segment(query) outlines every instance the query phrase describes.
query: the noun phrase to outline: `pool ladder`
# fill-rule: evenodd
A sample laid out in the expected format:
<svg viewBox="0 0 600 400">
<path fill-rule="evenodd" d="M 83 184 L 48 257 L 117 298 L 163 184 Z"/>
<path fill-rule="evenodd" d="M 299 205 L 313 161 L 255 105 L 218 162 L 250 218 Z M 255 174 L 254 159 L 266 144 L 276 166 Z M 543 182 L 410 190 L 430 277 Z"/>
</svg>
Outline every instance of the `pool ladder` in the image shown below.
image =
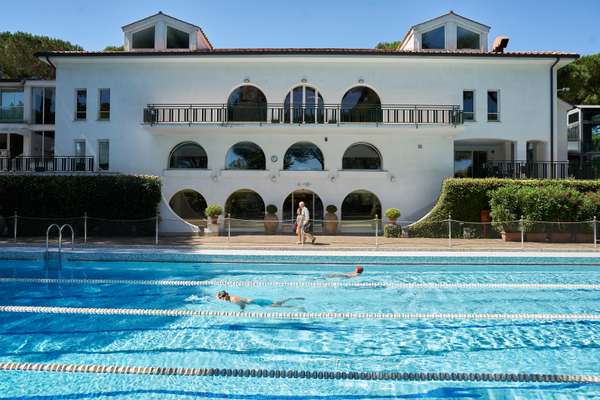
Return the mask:
<svg viewBox="0 0 600 400">
<path fill-rule="evenodd" d="M 73 227 L 69 224 L 65 224 L 61 226 L 57 224 L 52 224 L 47 228 L 46 237 L 46 250 L 44 260 L 44 267 L 49 274 L 52 271 L 59 272 L 62 268 L 62 242 L 63 238 L 62 234 L 64 229 L 68 228 L 71 232 L 71 249 L 75 248 L 74 247 L 74 231 Z M 58 231 L 58 248 L 56 252 L 50 252 L 49 247 L 49 237 L 51 232 L 55 227 Z"/>
<path fill-rule="evenodd" d="M 47 228 L 46 237 L 46 252 L 50 251 L 49 250 L 49 236 L 53 228 L 58 229 L 58 252 L 60 253 L 62 250 L 62 237 L 63 239 L 62 233 L 64 228 L 69 228 L 71 232 L 71 249 L 75 248 L 74 247 L 74 231 L 73 227 L 69 224 L 65 224 L 61 226 L 57 224 L 52 224 Z"/>
</svg>

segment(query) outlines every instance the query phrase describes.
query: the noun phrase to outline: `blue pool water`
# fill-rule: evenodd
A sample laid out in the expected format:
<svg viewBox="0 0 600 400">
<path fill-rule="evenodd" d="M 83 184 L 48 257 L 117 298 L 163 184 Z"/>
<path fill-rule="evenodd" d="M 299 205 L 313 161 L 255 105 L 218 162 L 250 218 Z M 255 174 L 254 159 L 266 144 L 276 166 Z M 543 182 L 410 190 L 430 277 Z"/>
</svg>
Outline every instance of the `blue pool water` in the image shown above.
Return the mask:
<svg viewBox="0 0 600 400">
<path fill-rule="evenodd" d="M 600 321 L 586 320 L 488 319 L 257 319 L 245 317 L 213 317 L 0 313 L 0 361 L 47 363 L 210 368 L 240 368 L 331 371 L 472 372 L 600 375 Z M 0 260 L 0 300 L 1 305 L 225 311 L 239 311 L 236 305 L 214 299 L 220 289 L 246 298 L 278 300 L 302 297 L 287 304 L 312 312 L 427 313 L 527 313 L 600 314 L 600 290 L 596 288 L 541 288 L 506 286 L 502 284 L 525 284 L 600 285 L 600 260 L 580 258 L 504 258 L 490 259 L 452 258 L 324 259 L 316 259 L 228 258 L 179 262 L 110 261 L 77 261 L 66 259 L 60 269 L 46 269 L 42 260 Z M 222 398 L 245 399 L 490 398 L 592 398 L 600 395 L 599 384 L 350 381 L 214 377 L 190 377 L 0 371 L 0 399 L 119 399 Z M 357 262 L 365 263 L 365 274 L 350 281 L 326 276 L 351 271 Z M 322 287 L 335 282 L 380 283 L 380 287 Z M 170 281 L 219 281 L 216 285 L 186 286 L 168 284 Z M 446 287 L 396 287 L 405 283 L 445 283 Z M 297 311 L 249 305 L 247 311 Z M 460 287 L 471 283 L 501 284 L 497 287 Z M 158 279 L 167 282 L 147 284 Z"/>
</svg>

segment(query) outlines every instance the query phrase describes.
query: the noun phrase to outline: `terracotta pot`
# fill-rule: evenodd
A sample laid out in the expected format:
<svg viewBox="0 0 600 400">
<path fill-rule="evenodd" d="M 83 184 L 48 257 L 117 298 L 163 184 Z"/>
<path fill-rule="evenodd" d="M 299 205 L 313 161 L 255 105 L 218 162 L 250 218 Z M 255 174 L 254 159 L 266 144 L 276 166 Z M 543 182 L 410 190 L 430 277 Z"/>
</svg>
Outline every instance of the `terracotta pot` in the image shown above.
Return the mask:
<svg viewBox="0 0 600 400">
<path fill-rule="evenodd" d="M 572 241 L 572 236 L 570 232 L 551 232 L 549 236 L 549 238 L 550 242 L 557 243 L 567 243 Z"/>
<path fill-rule="evenodd" d="M 593 243 L 594 237 L 593 238 L 593 233 L 576 233 L 575 237 L 575 241 L 578 243 Z"/>
<path fill-rule="evenodd" d="M 335 213 L 326 213 L 323 224 L 323 230 L 324 234 L 329 235 L 335 235 L 337 232 L 338 222 L 337 217 Z"/>
<path fill-rule="evenodd" d="M 517 242 L 521 241 L 521 233 L 519 232 L 502 232 L 501 235 L 503 241 L 510 242 Z"/>
<path fill-rule="evenodd" d="M 391 224 L 396 225 L 397 223 L 397 218 L 388 218 L 388 223 Z"/>
<path fill-rule="evenodd" d="M 530 242 L 545 242 L 547 237 L 547 233 L 532 232 L 530 233 L 526 233 L 526 240 Z"/>
<path fill-rule="evenodd" d="M 264 224 L 265 232 L 268 234 L 274 234 L 277 232 L 279 221 L 277 215 L 273 214 L 266 214 L 264 218 Z"/>
</svg>

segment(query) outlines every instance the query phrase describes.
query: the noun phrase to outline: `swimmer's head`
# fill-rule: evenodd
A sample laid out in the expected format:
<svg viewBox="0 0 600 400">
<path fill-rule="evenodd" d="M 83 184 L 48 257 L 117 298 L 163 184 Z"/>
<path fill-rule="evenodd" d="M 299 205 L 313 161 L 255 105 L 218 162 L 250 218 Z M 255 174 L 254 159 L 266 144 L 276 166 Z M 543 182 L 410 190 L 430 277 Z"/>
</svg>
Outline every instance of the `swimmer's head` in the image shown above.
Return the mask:
<svg viewBox="0 0 600 400">
<path fill-rule="evenodd" d="M 229 293 L 227 291 L 223 290 L 217 293 L 217 299 L 222 300 L 228 300 L 229 298 Z"/>
<path fill-rule="evenodd" d="M 359 266 L 356 266 L 355 271 L 358 274 L 362 274 L 364 270 L 363 267 Z"/>
</svg>

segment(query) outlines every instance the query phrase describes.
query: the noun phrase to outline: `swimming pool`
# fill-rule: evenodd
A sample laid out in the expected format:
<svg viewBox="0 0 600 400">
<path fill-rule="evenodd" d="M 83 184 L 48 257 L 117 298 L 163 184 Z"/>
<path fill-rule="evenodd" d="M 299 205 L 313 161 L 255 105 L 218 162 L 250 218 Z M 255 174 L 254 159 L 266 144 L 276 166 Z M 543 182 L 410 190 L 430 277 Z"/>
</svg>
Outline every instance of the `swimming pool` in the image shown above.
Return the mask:
<svg viewBox="0 0 600 400">
<path fill-rule="evenodd" d="M 567 375 L 600 375 L 600 259 L 577 257 L 315 257 L 124 255 L 88 252 L 64 254 L 62 268 L 45 268 L 40 256 L 24 255 L 24 259 L 0 260 L 0 299 L 0 337 L 0 398 L 68 399 L 191 398 L 280 399 L 445 398 L 555 398 L 600 395 L 600 383 L 560 382 Z M 215 299 L 218 290 L 255 299 L 305 298 L 286 303 L 294 308 L 248 306 L 243 313 L 237 305 Z M 351 271 L 359 262 L 366 270 L 359 278 L 347 279 L 327 276 Z M 54 372 L 30 370 L 53 368 L 73 371 Z M 526 374 L 544 374 L 539 378 Z"/>
</svg>

